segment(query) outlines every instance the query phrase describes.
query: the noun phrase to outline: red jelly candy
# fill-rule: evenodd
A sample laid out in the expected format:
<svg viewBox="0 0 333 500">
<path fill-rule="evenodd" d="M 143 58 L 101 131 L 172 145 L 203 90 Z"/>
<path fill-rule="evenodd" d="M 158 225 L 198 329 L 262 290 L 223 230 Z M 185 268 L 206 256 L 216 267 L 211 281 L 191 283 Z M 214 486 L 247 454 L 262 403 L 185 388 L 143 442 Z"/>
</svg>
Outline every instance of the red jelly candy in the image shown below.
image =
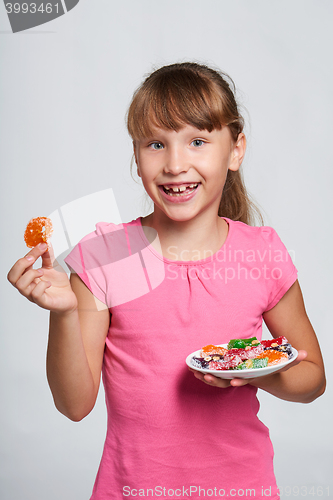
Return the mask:
<svg viewBox="0 0 333 500">
<path fill-rule="evenodd" d="M 228 360 L 224 360 L 220 362 L 217 362 L 213 361 L 209 363 L 209 369 L 218 370 L 228 370 L 234 368 L 239 365 L 242 361 L 241 357 L 236 355 L 228 357 Z"/>
<path fill-rule="evenodd" d="M 264 347 L 276 347 L 279 345 L 285 344 L 289 342 L 288 341 L 286 337 L 282 336 L 268 340 L 262 340 L 261 343 Z"/>
<path fill-rule="evenodd" d="M 262 345 L 258 344 L 260 345 L 249 348 L 251 349 L 246 350 L 247 354 L 247 359 L 253 359 L 258 357 L 263 351 L 264 350 Z"/>
</svg>

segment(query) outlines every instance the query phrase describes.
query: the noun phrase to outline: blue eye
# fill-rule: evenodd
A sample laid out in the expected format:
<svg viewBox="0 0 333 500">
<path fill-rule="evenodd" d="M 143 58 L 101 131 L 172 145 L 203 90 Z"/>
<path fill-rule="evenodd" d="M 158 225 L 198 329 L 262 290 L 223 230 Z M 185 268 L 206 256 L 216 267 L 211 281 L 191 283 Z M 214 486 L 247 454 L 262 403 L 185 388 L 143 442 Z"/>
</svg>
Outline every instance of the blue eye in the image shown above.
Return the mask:
<svg viewBox="0 0 333 500">
<path fill-rule="evenodd" d="M 199 147 L 203 145 L 204 143 L 204 141 L 197 139 L 192 142 L 192 143 L 195 147 Z"/>
<path fill-rule="evenodd" d="M 155 150 L 159 150 L 163 148 L 163 147 L 162 143 L 158 142 L 153 142 L 155 143 L 152 143 L 148 146 L 151 148 Z"/>
</svg>

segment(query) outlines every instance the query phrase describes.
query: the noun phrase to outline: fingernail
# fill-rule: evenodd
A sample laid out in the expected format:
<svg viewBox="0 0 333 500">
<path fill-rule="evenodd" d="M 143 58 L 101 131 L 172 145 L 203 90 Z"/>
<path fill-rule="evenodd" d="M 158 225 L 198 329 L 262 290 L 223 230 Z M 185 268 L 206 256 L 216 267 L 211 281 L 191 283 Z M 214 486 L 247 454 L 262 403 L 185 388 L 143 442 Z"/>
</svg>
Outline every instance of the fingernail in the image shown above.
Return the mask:
<svg viewBox="0 0 333 500">
<path fill-rule="evenodd" d="M 30 256 L 26 256 L 26 259 L 29 261 L 33 261 L 34 259 L 34 257 Z"/>
<path fill-rule="evenodd" d="M 39 245 L 39 249 L 42 250 L 46 250 L 47 246 L 47 244 L 45 243 L 40 243 Z"/>
</svg>

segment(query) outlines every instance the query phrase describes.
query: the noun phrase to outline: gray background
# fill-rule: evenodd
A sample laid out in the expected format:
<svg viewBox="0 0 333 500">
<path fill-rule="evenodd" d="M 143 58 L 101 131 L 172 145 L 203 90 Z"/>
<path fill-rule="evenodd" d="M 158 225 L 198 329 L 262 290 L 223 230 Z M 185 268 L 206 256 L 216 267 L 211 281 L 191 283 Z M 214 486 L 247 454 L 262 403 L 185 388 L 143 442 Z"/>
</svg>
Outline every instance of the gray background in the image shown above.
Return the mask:
<svg viewBox="0 0 333 500">
<path fill-rule="evenodd" d="M 26 223 L 32 217 L 49 214 L 65 203 L 112 186 L 122 220 L 128 221 L 147 213 L 141 187 L 130 177 L 131 143 L 126 131 L 124 117 L 133 92 L 145 74 L 157 66 L 178 61 L 193 60 L 214 65 L 229 73 L 236 82 L 248 125 L 246 131 L 249 143 L 244 169 L 248 188 L 264 211 L 265 223 L 274 227 L 290 251 L 294 253 L 308 313 L 318 335 L 326 362 L 327 378 L 330 383 L 332 372 L 330 351 L 332 288 L 331 283 L 332 139 L 332 29 L 333 5 L 330 0 L 198 0 L 142 1 L 81 0 L 74 10 L 52 22 L 22 33 L 12 34 L 5 9 L 0 6 L 1 87 L 1 250 L 1 420 L 1 497 L 5 500 L 83 500 L 89 498 L 103 448 L 106 426 L 106 414 L 102 389 L 94 411 L 79 424 L 69 421 L 55 410 L 45 375 L 48 314 L 23 298 L 6 281 L 6 274 L 16 259 L 27 253 L 22 237 Z M 269 428 L 275 451 L 275 467 L 279 486 L 308 486 L 307 496 L 319 499 L 318 487 L 332 487 L 332 391 L 330 384 L 323 397 L 309 405 L 287 403 L 260 391 L 260 417 Z M 309 493 L 311 485 L 315 487 L 315 496 Z"/>
</svg>

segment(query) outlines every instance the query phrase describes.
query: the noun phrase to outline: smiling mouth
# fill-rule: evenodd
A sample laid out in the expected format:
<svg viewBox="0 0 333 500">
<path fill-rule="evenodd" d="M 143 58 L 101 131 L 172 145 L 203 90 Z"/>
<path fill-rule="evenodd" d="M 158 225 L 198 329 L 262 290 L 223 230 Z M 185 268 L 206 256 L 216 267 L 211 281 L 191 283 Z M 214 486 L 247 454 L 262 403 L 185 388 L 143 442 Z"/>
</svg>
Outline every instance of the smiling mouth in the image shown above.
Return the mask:
<svg viewBox="0 0 333 500">
<path fill-rule="evenodd" d="M 162 185 L 162 187 L 165 193 L 172 196 L 180 196 L 191 193 L 192 192 L 196 189 L 200 183 L 191 183 L 191 184 L 176 186 L 168 186 Z"/>
</svg>

